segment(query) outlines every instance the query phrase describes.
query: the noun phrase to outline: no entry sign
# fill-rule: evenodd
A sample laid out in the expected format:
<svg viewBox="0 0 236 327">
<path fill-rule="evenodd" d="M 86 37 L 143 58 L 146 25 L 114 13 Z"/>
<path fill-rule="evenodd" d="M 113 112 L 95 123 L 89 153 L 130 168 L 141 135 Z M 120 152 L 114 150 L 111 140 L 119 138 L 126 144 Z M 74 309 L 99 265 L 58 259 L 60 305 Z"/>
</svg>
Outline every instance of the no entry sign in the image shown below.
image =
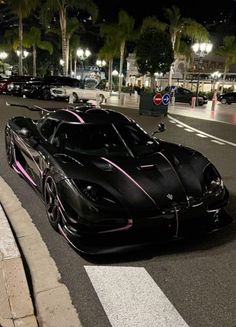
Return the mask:
<svg viewBox="0 0 236 327">
<path fill-rule="evenodd" d="M 162 102 L 162 94 L 160 93 L 156 93 L 153 98 L 153 103 L 156 105 L 160 105 Z"/>
</svg>

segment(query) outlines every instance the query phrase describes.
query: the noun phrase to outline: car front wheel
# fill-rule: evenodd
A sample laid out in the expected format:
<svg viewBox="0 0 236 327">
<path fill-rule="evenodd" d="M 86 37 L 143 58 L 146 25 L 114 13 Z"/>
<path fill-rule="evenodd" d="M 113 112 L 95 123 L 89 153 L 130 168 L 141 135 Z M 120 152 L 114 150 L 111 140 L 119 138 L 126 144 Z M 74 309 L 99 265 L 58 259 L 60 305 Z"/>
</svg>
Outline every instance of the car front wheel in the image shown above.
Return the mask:
<svg viewBox="0 0 236 327">
<path fill-rule="evenodd" d="M 62 219 L 62 215 L 60 205 L 60 201 L 58 195 L 56 184 L 52 176 L 48 175 L 46 178 L 44 186 L 44 199 L 47 213 L 48 219 L 53 228 L 58 231 L 58 226 Z"/>
<path fill-rule="evenodd" d="M 5 142 L 6 150 L 7 160 L 10 167 L 11 167 L 14 161 L 14 154 L 13 154 L 14 152 L 10 133 L 8 129 L 6 129 L 5 134 Z"/>
<path fill-rule="evenodd" d="M 227 102 L 228 101 L 224 98 L 222 98 L 221 101 L 222 104 L 226 104 Z"/>
<path fill-rule="evenodd" d="M 77 94 L 74 92 L 73 91 L 72 97 L 73 103 L 75 103 L 79 102 L 79 98 Z"/>
</svg>

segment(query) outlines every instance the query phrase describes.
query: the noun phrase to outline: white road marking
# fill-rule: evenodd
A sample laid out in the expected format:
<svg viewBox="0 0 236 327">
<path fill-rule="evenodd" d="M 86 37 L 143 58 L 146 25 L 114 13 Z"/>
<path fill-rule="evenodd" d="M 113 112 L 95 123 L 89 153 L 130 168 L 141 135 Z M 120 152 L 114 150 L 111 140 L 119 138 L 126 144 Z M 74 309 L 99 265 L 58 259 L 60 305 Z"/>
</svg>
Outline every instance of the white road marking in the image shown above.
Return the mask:
<svg viewBox="0 0 236 327">
<path fill-rule="evenodd" d="M 171 117 L 169 118 L 175 121 L 177 123 L 179 123 L 186 127 L 191 129 L 195 131 L 196 132 L 203 134 L 209 137 L 229 145 L 236 147 L 236 144 L 232 142 L 222 139 L 210 134 L 203 132 L 188 125 L 176 119 L 169 115 L 167 116 Z"/>
<path fill-rule="evenodd" d="M 171 124 L 172 123 L 176 124 L 176 122 L 172 120 L 169 120 Z"/>
<path fill-rule="evenodd" d="M 206 138 L 209 137 L 203 134 L 197 133 L 196 135 L 202 138 Z"/>
<path fill-rule="evenodd" d="M 184 126 L 180 124 L 176 124 L 177 127 L 183 128 Z"/>
<path fill-rule="evenodd" d="M 7 219 L 5 213 L 0 204 L 0 236 L 1 234 L 0 241 L 0 253 L 3 257 L 5 259 L 10 259 L 18 257 L 20 257 L 20 254 L 14 238 Z"/>
<path fill-rule="evenodd" d="M 100 266 L 85 266 L 85 269 L 90 279 L 104 309 L 112 326 L 113 327 L 189 327 L 183 319 L 178 312 L 148 273 L 143 267 L 122 267 Z"/>
<path fill-rule="evenodd" d="M 225 143 L 218 141 L 213 139 L 213 140 L 210 141 L 216 143 L 220 145 L 225 145 Z"/>
<path fill-rule="evenodd" d="M 187 128 L 183 129 L 188 132 L 195 132 L 191 129 Z"/>
</svg>

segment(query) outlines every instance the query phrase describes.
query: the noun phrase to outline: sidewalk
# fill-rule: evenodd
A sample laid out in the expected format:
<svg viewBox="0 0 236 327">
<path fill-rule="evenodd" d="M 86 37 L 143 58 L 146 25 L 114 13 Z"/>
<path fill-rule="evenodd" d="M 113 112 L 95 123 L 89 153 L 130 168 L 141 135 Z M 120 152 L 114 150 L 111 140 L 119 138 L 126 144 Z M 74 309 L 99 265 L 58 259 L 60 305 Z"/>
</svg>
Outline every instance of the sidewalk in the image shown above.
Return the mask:
<svg viewBox="0 0 236 327">
<path fill-rule="evenodd" d="M 211 99 L 206 105 L 201 106 L 197 106 L 193 108 L 187 103 L 181 103 L 169 104 L 168 109 L 168 114 L 180 115 L 200 119 L 209 120 L 227 123 L 236 124 L 236 104 L 227 105 L 223 105 L 218 102 L 213 109 Z M 108 100 L 105 106 L 114 106 L 124 108 L 129 108 L 139 110 L 139 96 L 134 94 L 131 95 L 127 94 L 121 94 L 121 99 L 118 98 L 118 96 L 111 96 Z"/>
<path fill-rule="evenodd" d="M 81 327 L 77 312 L 71 302 L 69 292 L 65 285 L 60 282 L 61 277 L 58 271 L 55 263 L 51 257 L 46 246 L 26 210 L 22 207 L 20 202 L 6 182 L 0 176 L 0 265 L 0 327 Z M 22 251 L 23 259 L 18 249 L 18 247 Z M 26 276 L 25 269 L 27 270 L 29 275 Z M 29 288 L 33 290 L 31 295 Z"/>
<path fill-rule="evenodd" d="M 0 204 L 0 236 L 1 234 L 0 243 L 0 326 L 5 327 L 37 327 L 38 325 L 34 314 L 34 310 L 23 265 L 22 263 L 22 259 L 4 211 Z"/>
</svg>

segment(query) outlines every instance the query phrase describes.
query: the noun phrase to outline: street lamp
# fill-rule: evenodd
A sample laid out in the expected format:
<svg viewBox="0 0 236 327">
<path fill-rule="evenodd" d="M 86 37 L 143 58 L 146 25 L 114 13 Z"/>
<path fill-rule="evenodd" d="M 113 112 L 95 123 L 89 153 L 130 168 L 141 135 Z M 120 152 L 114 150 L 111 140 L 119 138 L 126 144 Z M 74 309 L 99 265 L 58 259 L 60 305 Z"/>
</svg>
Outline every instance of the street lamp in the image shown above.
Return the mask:
<svg viewBox="0 0 236 327">
<path fill-rule="evenodd" d="M 28 57 L 29 53 L 27 50 L 23 50 L 22 53 L 22 59 L 26 59 L 24 58 Z M 20 50 L 17 50 L 16 52 L 17 56 L 20 56 Z"/>
<path fill-rule="evenodd" d="M 155 72 L 157 73 L 154 73 L 156 83 L 157 82 L 159 81 L 157 80 L 163 77 L 163 73 L 159 72 Z M 160 82 L 160 91 L 161 89 L 161 80 Z"/>
<path fill-rule="evenodd" d="M 215 85 L 216 83 L 220 78 L 222 74 L 218 71 L 216 71 L 211 74 L 212 81 L 213 79 L 212 91 L 216 90 L 215 89 Z"/>
<path fill-rule="evenodd" d="M 196 105 L 198 105 L 198 98 L 199 88 L 200 74 L 199 70 L 201 63 L 202 65 L 203 59 L 203 58 L 211 52 L 213 45 L 213 44 L 209 42 L 207 43 L 204 42 L 200 43 L 198 42 L 194 44 L 193 43 L 192 48 L 195 54 L 199 59 L 198 68 L 198 76 L 196 94 Z"/>
<path fill-rule="evenodd" d="M 83 79 L 84 64 L 84 60 L 85 60 L 91 55 L 91 51 L 89 49 L 85 49 L 85 50 L 81 48 L 78 48 L 76 52 L 77 55 L 82 64 L 82 72 L 81 79 Z"/>
<path fill-rule="evenodd" d="M 105 66 L 106 65 L 106 61 L 104 60 L 99 60 L 99 58 L 96 62 L 96 65 L 101 68 Z"/>
</svg>

